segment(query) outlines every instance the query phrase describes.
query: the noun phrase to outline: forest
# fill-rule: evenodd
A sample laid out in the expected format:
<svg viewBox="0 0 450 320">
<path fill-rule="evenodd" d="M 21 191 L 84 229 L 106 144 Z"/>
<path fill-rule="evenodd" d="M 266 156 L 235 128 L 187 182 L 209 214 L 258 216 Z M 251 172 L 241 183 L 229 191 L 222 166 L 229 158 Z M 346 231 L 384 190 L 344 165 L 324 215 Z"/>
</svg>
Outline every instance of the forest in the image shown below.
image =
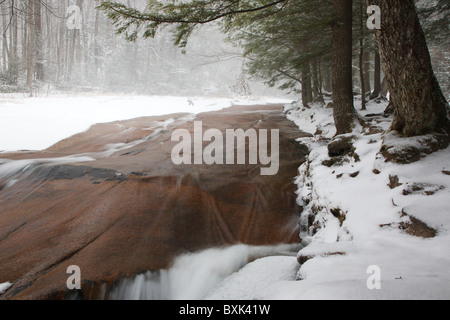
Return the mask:
<svg viewBox="0 0 450 320">
<path fill-rule="evenodd" d="M 115 34 L 115 28 L 107 16 L 97 9 L 98 1 L 61 1 L 57 0 L 27 1 L 11 1 L 7 0 L 0 3 L 2 38 L 0 42 L 1 57 L 0 66 L 0 92 L 7 93 L 21 92 L 36 96 L 48 95 L 57 92 L 113 92 L 170 95 L 225 95 L 236 93 L 245 95 L 246 81 L 243 74 L 243 65 L 242 50 L 224 41 L 225 36 L 215 26 L 209 26 L 195 35 L 196 41 L 192 42 L 186 53 L 172 45 L 172 38 L 168 31 L 164 31 L 151 41 L 132 43 Z M 146 1 L 134 1 L 142 4 Z M 262 85 L 255 85 L 257 90 Z M 233 72 L 222 72 L 229 69 Z"/>
<path fill-rule="evenodd" d="M 333 7 L 329 1 L 260 1 L 237 4 L 232 1 L 200 1 L 189 9 L 177 6 L 164 8 L 169 22 L 159 22 L 153 27 L 151 17 L 139 16 L 135 19 L 127 18 L 126 6 L 141 11 L 157 11 L 158 7 L 146 7 L 146 1 L 129 1 L 118 3 L 107 1 L 59 1 L 43 0 L 39 1 L 5 0 L 0 3 L 2 28 L 0 71 L 0 91 L 5 92 L 48 92 L 52 90 L 74 90 L 78 91 L 107 90 L 160 94 L 188 92 L 209 93 L 224 93 L 245 91 L 247 81 L 254 78 L 300 96 L 305 104 L 323 100 L 323 94 L 332 94 L 332 29 Z M 387 79 L 382 70 L 381 59 L 374 32 L 367 27 L 366 2 L 352 0 L 352 93 L 366 92 L 360 108 L 365 109 L 365 101 L 388 93 Z M 449 48 L 448 3 L 444 1 L 422 1 L 415 1 L 427 41 L 435 74 L 447 99 L 450 89 L 448 73 Z M 199 22 L 174 25 L 184 15 L 191 15 L 195 11 Z M 224 18 L 200 16 L 202 10 L 208 10 L 219 16 L 224 9 L 228 10 Z M 233 15 L 239 8 L 234 6 L 251 6 L 251 12 Z M 186 41 L 195 29 L 208 29 L 204 32 L 196 31 L 191 42 Z M 147 41 L 134 41 L 140 36 L 155 38 Z M 232 75 L 221 71 L 230 67 L 230 63 L 234 71 Z M 183 48 L 172 47 L 172 42 Z M 126 36 L 114 35 L 118 31 Z M 104 14 L 111 14 L 112 21 Z M 207 24 L 203 20 L 214 20 Z M 126 37 L 134 42 L 124 41 Z M 255 8 L 262 4 L 262 9 Z"/>
</svg>

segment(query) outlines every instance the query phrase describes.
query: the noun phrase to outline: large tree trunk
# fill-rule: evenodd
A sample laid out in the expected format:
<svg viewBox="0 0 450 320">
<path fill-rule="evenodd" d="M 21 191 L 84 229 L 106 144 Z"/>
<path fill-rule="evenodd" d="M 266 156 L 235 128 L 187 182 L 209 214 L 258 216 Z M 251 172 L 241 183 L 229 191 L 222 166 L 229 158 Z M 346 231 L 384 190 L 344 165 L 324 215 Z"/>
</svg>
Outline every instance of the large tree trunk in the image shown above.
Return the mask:
<svg viewBox="0 0 450 320">
<path fill-rule="evenodd" d="M 423 135 L 430 133 L 439 132 L 448 127 L 447 107 L 448 103 L 442 93 L 438 82 L 433 72 L 429 53 L 424 34 L 417 15 L 414 0 L 368 0 L 368 5 L 378 5 L 381 9 L 382 29 L 375 32 L 380 51 L 383 68 L 386 75 L 392 102 L 395 109 L 394 121 L 391 128 L 407 136 Z"/>
<path fill-rule="evenodd" d="M 354 107 L 353 98 L 352 69 L 352 0 L 334 0 L 334 7 L 333 7 L 335 18 L 333 25 L 332 39 L 333 45 L 333 92 L 334 118 L 337 131 L 337 135 L 352 132 L 356 115 L 356 111 Z"/>
</svg>

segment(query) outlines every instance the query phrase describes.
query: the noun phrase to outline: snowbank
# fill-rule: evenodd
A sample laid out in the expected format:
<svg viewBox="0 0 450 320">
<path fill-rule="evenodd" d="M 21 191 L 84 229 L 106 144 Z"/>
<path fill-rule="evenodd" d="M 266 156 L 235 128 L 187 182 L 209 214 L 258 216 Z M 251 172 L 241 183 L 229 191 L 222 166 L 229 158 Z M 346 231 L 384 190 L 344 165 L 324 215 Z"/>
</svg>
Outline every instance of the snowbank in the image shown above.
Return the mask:
<svg viewBox="0 0 450 320">
<path fill-rule="evenodd" d="M 45 98 L 25 98 L 14 95 L 2 95 L 0 99 L 0 151 L 35 150 L 44 150 L 59 141 L 81 132 L 85 131 L 95 124 L 148 116 L 154 116 L 178 113 L 189 113 L 196 114 L 204 112 L 220 110 L 235 105 L 246 105 L 272 103 L 287 103 L 286 99 L 268 98 L 242 100 L 230 98 L 211 98 L 156 96 L 88 96 L 72 97 L 60 96 Z"/>
<path fill-rule="evenodd" d="M 333 126 L 332 109 L 320 108 L 303 109 L 300 105 L 292 105 L 286 108 L 287 116 L 302 129 L 315 134 L 314 138 L 300 139 L 312 149 L 308 161 L 300 169 L 296 182 L 298 186 L 298 203 L 304 207 L 301 222 L 304 247 L 297 256 L 301 266 L 291 258 L 268 258 L 256 261 L 223 281 L 209 297 L 216 298 L 275 299 L 450 299 L 450 294 L 450 161 L 450 148 L 432 154 L 417 162 L 405 165 L 383 162 L 379 154 L 384 130 L 389 127 L 391 119 L 373 117 L 369 126 L 355 129 L 352 156 L 344 157 L 341 162 L 330 162 L 327 145 L 334 134 Z M 369 104 L 367 113 L 382 113 L 387 104 Z"/>
</svg>

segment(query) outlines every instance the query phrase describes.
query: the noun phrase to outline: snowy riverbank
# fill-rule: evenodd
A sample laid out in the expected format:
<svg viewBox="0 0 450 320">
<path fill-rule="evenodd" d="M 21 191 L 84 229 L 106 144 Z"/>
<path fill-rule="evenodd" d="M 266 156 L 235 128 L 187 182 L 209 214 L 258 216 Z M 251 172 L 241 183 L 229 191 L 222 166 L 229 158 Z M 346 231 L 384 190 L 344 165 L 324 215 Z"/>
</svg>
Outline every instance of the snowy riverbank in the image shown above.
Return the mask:
<svg viewBox="0 0 450 320">
<path fill-rule="evenodd" d="M 329 155 L 327 144 L 334 134 L 332 109 L 322 108 L 304 109 L 300 104 L 286 107 L 287 116 L 303 130 L 315 133 L 314 138 L 300 139 L 312 149 L 308 162 L 300 168 L 297 180 L 299 198 L 298 203 L 305 208 L 302 217 L 302 236 L 304 247 L 299 253 L 297 259 L 303 264 L 299 267 L 295 258 L 285 257 L 272 257 L 255 261 L 228 278 L 211 293 L 209 298 L 218 299 L 445 299 L 450 298 L 450 201 L 450 148 L 432 154 L 415 163 L 400 165 L 385 162 L 378 153 L 382 143 L 383 131 L 389 127 L 391 119 L 380 116 L 374 117 L 369 126 L 355 130 L 351 155 L 341 158 L 341 163 L 334 163 Z M 371 103 L 363 114 L 383 112 L 387 104 Z M 280 276 L 280 270 L 292 273 L 296 269 L 295 280 L 285 273 Z"/>
</svg>

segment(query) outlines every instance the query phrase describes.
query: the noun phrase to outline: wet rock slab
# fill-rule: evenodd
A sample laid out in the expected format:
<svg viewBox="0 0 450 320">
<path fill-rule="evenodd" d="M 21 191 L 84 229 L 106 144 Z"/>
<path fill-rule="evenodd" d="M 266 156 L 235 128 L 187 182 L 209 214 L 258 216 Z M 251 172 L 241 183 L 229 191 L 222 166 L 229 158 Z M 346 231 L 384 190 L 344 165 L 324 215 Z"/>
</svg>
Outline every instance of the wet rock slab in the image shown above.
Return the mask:
<svg viewBox="0 0 450 320">
<path fill-rule="evenodd" d="M 43 163 L 28 169 L 29 173 L 16 176 L 13 185 L 0 179 L 0 283 L 9 281 L 14 284 L 0 299 L 62 299 L 72 296 L 66 287 L 68 266 L 76 265 L 81 269 L 82 289 L 79 295 L 86 299 L 100 299 L 105 287 L 120 279 L 146 271 L 167 268 L 177 255 L 206 248 L 239 243 L 258 245 L 298 242 L 297 220 L 300 208 L 296 204 L 294 179 L 307 151 L 294 140 L 303 134 L 281 114 L 281 106 L 253 106 L 249 107 L 234 107 L 218 112 L 199 114 L 195 120 L 202 120 L 204 128 L 231 129 L 280 129 L 280 170 L 276 176 L 261 176 L 259 165 L 173 165 L 170 152 L 176 143 L 171 142 L 171 134 L 175 128 L 193 131 L 193 116 L 183 114 L 135 119 L 94 126 L 88 131 L 65 140 L 42 152 L 24 152 L 13 154 L 1 154 L 0 158 L 12 160 L 29 159 L 54 159 L 81 154 L 90 157 L 94 161 L 78 163 Z"/>
</svg>

